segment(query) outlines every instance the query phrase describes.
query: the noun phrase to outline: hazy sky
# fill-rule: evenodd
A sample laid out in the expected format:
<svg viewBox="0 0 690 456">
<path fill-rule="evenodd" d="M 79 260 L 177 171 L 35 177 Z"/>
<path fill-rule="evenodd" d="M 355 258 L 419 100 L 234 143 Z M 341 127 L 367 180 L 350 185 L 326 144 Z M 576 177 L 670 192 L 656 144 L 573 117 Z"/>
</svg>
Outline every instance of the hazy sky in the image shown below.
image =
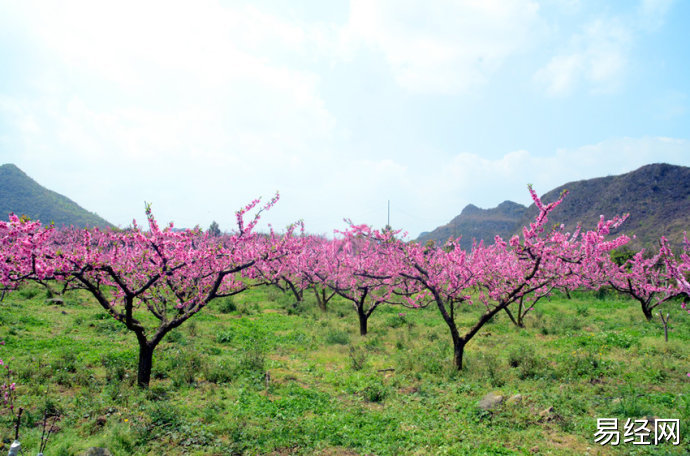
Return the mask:
<svg viewBox="0 0 690 456">
<path fill-rule="evenodd" d="M 345 226 L 343 218 L 380 227 L 386 224 L 386 201 L 391 199 L 391 225 L 407 230 L 412 237 L 449 221 L 468 203 L 490 208 L 507 199 L 529 204 L 528 182 L 541 194 L 564 182 L 627 172 L 654 161 L 690 166 L 690 1 L 483 0 L 285 1 L 39 2 L 0 0 L 0 163 L 13 162 L 34 179 L 120 226 L 144 219 L 144 201 L 150 201 L 159 220 L 186 227 L 217 221 L 223 230 L 233 229 L 234 211 L 259 195 L 268 200 L 278 189 L 282 200 L 262 219 L 279 228 L 302 218 L 309 232 L 328 233 Z"/>
</svg>

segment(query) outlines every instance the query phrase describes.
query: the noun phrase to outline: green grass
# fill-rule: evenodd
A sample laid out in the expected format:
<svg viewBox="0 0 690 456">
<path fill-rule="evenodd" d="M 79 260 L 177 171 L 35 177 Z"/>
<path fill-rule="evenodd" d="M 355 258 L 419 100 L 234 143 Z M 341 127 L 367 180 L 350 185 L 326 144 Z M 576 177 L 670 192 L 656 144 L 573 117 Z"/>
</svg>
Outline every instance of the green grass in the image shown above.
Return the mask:
<svg viewBox="0 0 690 456">
<path fill-rule="evenodd" d="M 105 314 L 86 294 L 74 293 L 64 306 L 46 305 L 42 290 L 29 285 L 0 302 L 0 358 L 13 369 L 18 386 L 17 404 L 25 408 L 21 437 L 24 448 L 37 451 L 44 409 L 60 413 L 59 431 L 52 436 L 45 455 L 74 455 L 91 446 L 105 446 L 115 455 L 366 455 L 528 455 L 535 454 L 688 455 L 690 440 L 686 432 L 690 411 L 690 320 L 678 307 L 671 307 L 670 342 L 665 343 L 660 322 L 646 322 L 636 303 L 615 297 L 574 293 L 571 301 L 560 296 L 540 302 L 526 318 L 524 330 L 513 326 L 502 313 L 467 345 L 463 372 L 451 368 L 452 350 L 448 331 L 434 307 L 420 310 L 381 307 L 371 316 L 368 336 L 359 336 L 356 314 L 348 303 L 334 298 L 324 315 L 309 294 L 297 309 L 289 298 L 264 287 L 212 305 L 168 335 L 155 352 L 151 388 L 145 392 L 135 386 L 137 346 L 134 336 Z M 681 419 L 681 445 L 603 447 L 593 442 L 597 417 L 636 418 L 648 415 Z M 477 402 L 490 391 L 509 397 L 519 392 L 523 398 L 519 404 L 504 404 L 489 412 L 478 409 Z M 456 313 L 461 326 L 473 323 L 482 309 L 474 305 Z M 0 413 L 0 433 L 6 445 L 13 429 L 5 410 Z M 539 416 L 551 406 L 553 412 Z"/>
</svg>

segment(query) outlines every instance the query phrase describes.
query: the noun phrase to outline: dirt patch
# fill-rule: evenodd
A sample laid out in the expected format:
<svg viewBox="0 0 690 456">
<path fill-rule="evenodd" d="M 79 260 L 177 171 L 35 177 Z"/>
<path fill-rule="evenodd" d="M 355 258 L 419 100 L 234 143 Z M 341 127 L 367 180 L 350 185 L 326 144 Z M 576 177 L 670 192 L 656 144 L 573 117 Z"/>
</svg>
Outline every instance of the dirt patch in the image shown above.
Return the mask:
<svg viewBox="0 0 690 456">
<path fill-rule="evenodd" d="M 603 447 L 598 444 L 586 442 L 583 442 L 582 439 L 577 436 L 568 434 L 562 434 L 554 432 L 549 432 L 546 438 L 551 444 L 550 446 L 560 449 L 568 449 L 573 454 L 581 455 L 600 456 L 608 455 L 612 454 L 610 449 L 607 447 Z"/>
<path fill-rule="evenodd" d="M 413 394 L 419 392 L 419 388 L 414 386 L 407 386 L 409 387 L 405 387 L 401 388 L 398 390 L 400 394 L 404 394 L 406 395 Z"/>
<path fill-rule="evenodd" d="M 321 451 L 318 455 L 321 456 L 360 456 L 359 453 L 349 449 L 343 448 L 335 447 L 333 448 L 328 448 Z"/>
<path fill-rule="evenodd" d="M 269 454 L 269 455 L 274 456 L 287 456 L 295 454 L 297 454 L 299 450 L 299 446 L 295 445 L 296 446 L 293 446 L 277 449 L 270 453 Z"/>
</svg>

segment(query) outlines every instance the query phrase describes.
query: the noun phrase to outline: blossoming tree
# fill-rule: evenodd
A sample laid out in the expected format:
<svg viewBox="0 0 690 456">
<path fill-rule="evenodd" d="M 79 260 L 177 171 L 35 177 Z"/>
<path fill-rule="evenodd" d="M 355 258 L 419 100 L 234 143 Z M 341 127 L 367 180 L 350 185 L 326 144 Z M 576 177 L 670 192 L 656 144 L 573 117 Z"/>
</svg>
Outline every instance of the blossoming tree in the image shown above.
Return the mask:
<svg viewBox="0 0 690 456">
<path fill-rule="evenodd" d="M 255 200 L 237 213 L 238 233 L 220 239 L 190 230 L 175 233 L 170 226 L 162 230 L 147 207 L 148 231 L 144 231 L 135 223 L 133 229 L 120 232 L 92 230 L 82 230 L 80 240 L 50 252 L 47 256 L 55 262 L 54 277 L 64 280 L 74 277 L 76 285 L 89 291 L 104 310 L 135 334 L 139 345 L 139 354 L 137 382 L 142 387 L 148 387 L 150 380 L 154 349 L 166 335 L 202 309 L 214 298 L 234 295 L 247 289 L 248 285 L 241 275 L 257 263 L 268 262 L 287 254 L 283 240 L 289 237 L 289 233 L 281 237 L 273 237 L 271 243 L 252 232 L 259 218 L 260 210 L 250 223 L 245 225 L 243 216 L 258 205 L 259 200 Z M 153 326 L 147 325 L 145 314 L 152 315 L 158 323 Z M 261 209 L 268 209 L 276 202 L 277 196 Z"/>
<path fill-rule="evenodd" d="M 548 216 L 562 201 L 565 194 L 552 203 L 544 204 L 530 186 L 530 192 L 539 212 L 534 222 L 523 228 L 521 236 L 516 235 L 507 243 L 497 235 L 494 244 L 486 246 L 482 243 L 475 244 L 470 252 L 463 251 L 457 241 L 452 241 L 442 249 L 399 242 L 395 246 L 402 263 L 398 268 L 401 276 L 420 285 L 435 304 L 449 329 L 454 349 L 454 364 L 457 369 L 462 369 L 465 345 L 498 313 L 508 309 L 511 304 L 522 301 L 528 295 L 545 296 L 555 286 L 577 287 L 582 273 L 603 254 L 627 242 L 627 238 L 622 236 L 613 241 L 606 241 L 605 237 L 614 226 L 618 226 L 624 219 L 601 220 L 596 231 L 590 231 L 580 236 L 578 231 L 572 235 L 559 229 L 546 231 Z M 472 304 L 476 300 L 484 306 L 484 311 L 476 322 L 462 334 L 455 319 L 455 306 L 461 303 Z M 474 299 L 472 292 L 477 292 Z"/>
<path fill-rule="evenodd" d="M 54 232 L 54 228 L 50 226 L 44 227 L 37 221 L 25 220 L 11 213 L 8 222 L 0 221 L 0 287 L 3 297 L 6 291 L 13 290 L 21 283 L 29 278 L 44 279 L 52 274 L 52 267 L 46 260 L 42 253 Z"/>
</svg>

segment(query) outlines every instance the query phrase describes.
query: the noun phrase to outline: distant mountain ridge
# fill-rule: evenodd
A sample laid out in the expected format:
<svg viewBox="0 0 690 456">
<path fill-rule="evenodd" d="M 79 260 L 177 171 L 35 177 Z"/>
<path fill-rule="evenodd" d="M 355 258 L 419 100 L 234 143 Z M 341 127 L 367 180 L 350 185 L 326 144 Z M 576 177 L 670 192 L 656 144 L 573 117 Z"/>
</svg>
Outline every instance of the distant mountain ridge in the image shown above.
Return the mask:
<svg viewBox="0 0 690 456">
<path fill-rule="evenodd" d="M 43 187 L 28 176 L 14 164 L 5 164 L 0 167 L 0 216 L 6 220 L 9 213 L 13 212 L 18 215 L 26 215 L 35 220 L 39 220 L 44 224 L 54 223 L 58 226 L 67 226 L 72 225 L 80 227 L 90 226 L 113 227 L 110 223 L 96 214 L 85 210 L 69 198 Z"/>
<path fill-rule="evenodd" d="M 666 164 L 651 164 L 625 174 L 571 182 L 549 191 L 542 196 L 543 202 L 555 201 L 563 190 L 568 190 L 568 195 L 550 217 L 550 223 L 564 224 L 567 230 L 572 232 L 579 222 L 586 230 L 595 227 L 602 213 L 606 218 L 629 213 L 629 217 L 618 231 L 637 238 L 628 245 L 633 248 L 654 247 L 663 234 L 676 246 L 681 244 L 684 230 L 690 231 L 690 168 Z M 441 244 L 450 238 L 462 235 L 461 248 L 470 249 L 474 239 L 492 243 L 496 233 L 504 238 L 510 237 L 531 221 L 538 212 L 534 203 L 528 207 L 506 200 L 494 209 L 482 209 L 470 204 L 456 217 L 447 224 L 421 234 L 417 240 L 422 243 L 432 240 Z"/>
<path fill-rule="evenodd" d="M 471 248 L 474 239 L 491 243 L 496 234 L 505 238 L 513 233 L 518 222 L 522 220 L 527 211 L 527 207 L 511 201 L 504 201 L 495 208 L 487 209 L 482 209 L 472 204 L 467 205 L 458 216 L 454 218 L 447 224 L 439 227 L 430 232 L 420 234 L 418 241 L 423 243 L 431 239 L 438 243 L 442 243 L 451 238 L 456 238 L 462 235 L 461 246 L 465 250 Z"/>
</svg>

